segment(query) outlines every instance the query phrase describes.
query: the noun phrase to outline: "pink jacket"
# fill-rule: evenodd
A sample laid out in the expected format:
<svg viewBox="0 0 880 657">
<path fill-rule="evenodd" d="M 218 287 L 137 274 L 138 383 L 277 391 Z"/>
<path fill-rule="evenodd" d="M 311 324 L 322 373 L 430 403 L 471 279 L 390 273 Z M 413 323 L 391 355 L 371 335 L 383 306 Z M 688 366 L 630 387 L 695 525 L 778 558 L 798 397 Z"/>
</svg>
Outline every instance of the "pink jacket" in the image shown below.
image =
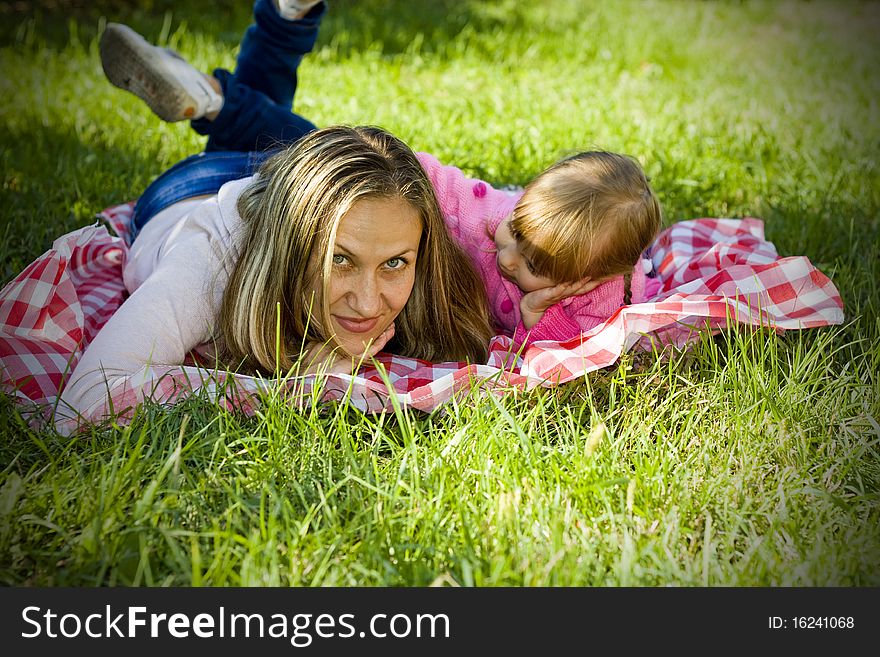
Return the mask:
<svg viewBox="0 0 880 657">
<path fill-rule="evenodd" d="M 498 190 L 481 180 L 468 178 L 456 167 L 443 165 L 431 154 L 417 152 L 417 157 L 426 171 L 435 191 L 447 226 L 454 239 L 467 253 L 477 268 L 485 285 L 491 310 L 496 327 L 505 334 L 512 336 L 517 347 L 526 346 L 538 340 L 564 341 L 591 329 L 605 321 L 623 305 L 624 283 L 622 276 L 602 284 L 586 294 L 565 299 L 549 308 L 538 323 L 528 331 L 521 321 L 519 303 L 523 294 L 515 284 L 503 278 L 497 268 L 493 236 L 500 222 L 510 214 L 523 193 Z M 632 303 L 645 301 L 646 275 L 641 262 L 634 268 L 631 283 Z"/>
</svg>

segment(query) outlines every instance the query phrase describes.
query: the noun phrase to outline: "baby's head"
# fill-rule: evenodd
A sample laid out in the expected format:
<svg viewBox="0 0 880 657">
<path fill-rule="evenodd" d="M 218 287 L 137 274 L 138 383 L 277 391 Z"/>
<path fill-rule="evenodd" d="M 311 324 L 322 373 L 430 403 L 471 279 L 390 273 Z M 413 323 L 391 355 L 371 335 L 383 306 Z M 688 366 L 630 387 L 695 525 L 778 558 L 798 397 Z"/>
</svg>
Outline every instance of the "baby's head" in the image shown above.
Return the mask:
<svg viewBox="0 0 880 657">
<path fill-rule="evenodd" d="M 641 167 L 635 159 L 625 155 L 600 151 L 578 153 L 553 165 L 528 184 L 511 217 L 502 222 L 495 235 L 499 271 L 526 292 L 560 283 L 577 281 L 586 278 L 600 280 L 629 273 L 657 234 L 661 224 L 660 205 Z"/>
</svg>

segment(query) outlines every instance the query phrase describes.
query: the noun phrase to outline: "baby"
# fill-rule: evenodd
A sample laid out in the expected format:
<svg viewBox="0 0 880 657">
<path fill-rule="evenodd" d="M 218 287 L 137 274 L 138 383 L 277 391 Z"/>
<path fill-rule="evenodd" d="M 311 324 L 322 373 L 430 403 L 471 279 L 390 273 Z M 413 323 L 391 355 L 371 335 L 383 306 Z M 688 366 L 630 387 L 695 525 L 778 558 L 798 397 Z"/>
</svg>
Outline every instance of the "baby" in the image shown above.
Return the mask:
<svg viewBox="0 0 880 657">
<path fill-rule="evenodd" d="M 495 325 L 501 331 L 512 336 L 517 348 L 541 340 L 565 341 L 604 322 L 623 304 L 647 300 L 659 289 L 659 282 L 645 277 L 651 263 L 643 258 L 643 252 L 651 244 L 661 225 L 661 207 L 639 163 L 629 156 L 601 151 L 589 151 L 565 159 L 544 170 L 518 194 L 497 190 L 481 180 L 469 179 L 457 168 L 443 165 L 431 155 L 418 153 L 419 160 L 430 176 L 450 232 L 477 265 L 486 286 Z"/>
</svg>

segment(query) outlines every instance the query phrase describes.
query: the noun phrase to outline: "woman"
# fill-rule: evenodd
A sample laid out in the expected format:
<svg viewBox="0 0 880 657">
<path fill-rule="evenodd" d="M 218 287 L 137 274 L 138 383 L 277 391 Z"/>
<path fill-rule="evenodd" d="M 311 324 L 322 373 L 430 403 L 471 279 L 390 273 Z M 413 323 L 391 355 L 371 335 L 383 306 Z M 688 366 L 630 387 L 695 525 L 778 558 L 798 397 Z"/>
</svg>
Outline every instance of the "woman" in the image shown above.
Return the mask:
<svg viewBox="0 0 880 657">
<path fill-rule="evenodd" d="M 209 140 L 212 151 L 179 164 L 155 181 L 137 203 L 134 241 L 123 274 L 130 296 L 87 347 L 61 396 L 62 405 L 89 419 L 97 419 L 106 403 L 106 392 L 122 379 L 135 388 L 152 365 L 181 365 L 190 349 L 212 341 L 224 365 L 268 374 L 324 371 L 349 372 L 382 349 L 425 360 L 485 360 L 490 331 L 484 288 L 465 255 L 454 244 L 446 231 L 432 187 L 413 152 L 402 141 L 376 127 L 332 127 L 314 132 L 306 125 L 305 136 L 266 159 L 256 174 L 214 188 L 222 181 L 224 163 L 253 156 L 221 150 L 227 145 Z M 244 48 L 250 36 L 252 47 L 265 30 L 260 17 L 275 6 L 261 0 L 254 5 L 257 24 L 249 29 L 235 76 L 260 48 Z M 227 104 L 214 118 L 221 120 Z"/>
</svg>

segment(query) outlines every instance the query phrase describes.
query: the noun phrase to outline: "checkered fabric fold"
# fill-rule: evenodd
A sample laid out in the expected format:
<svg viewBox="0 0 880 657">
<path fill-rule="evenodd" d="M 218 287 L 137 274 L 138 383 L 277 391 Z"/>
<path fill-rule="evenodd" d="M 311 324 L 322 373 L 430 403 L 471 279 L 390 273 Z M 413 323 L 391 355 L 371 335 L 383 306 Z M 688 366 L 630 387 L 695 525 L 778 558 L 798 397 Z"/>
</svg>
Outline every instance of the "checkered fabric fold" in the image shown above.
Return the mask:
<svg viewBox="0 0 880 657">
<path fill-rule="evenodd" d="M 804 257 L 780 257 L 765 237 L 760 219 L 699 219 L 677 223 L 661 232 L 651 249 L 655 272 L 663 287 L 649 302 L 622 307 L 603 324 L 570 341 L 537 341 L 522 354 L 515 353 L 510 338 L 498 335 L 492 342 L 486 364 L 432 363 L 386 354 L 354 375 L 293 377 L 281 382 L 199 368 L 197 353 L 182 366 L 149 366 L 108 390 L 107 401 L 84 412 L 80 419 L 58 421 L 61 432 L 73 432 L 81 421 L 98 421 L 112 410 L 118 421 L 129 419 L 134 408 L 146 398 L 169 403 L 198 392 L 231 408 L 253 413 L 263 393 L 284 389 L 294 403 L 312 404 L 336 399 L 371 413 L 403 406 L 430 412 L 460 392 L 482 389 L 495 392 L 558 385 L 614 363 L 624 351 L 670 345 L 682 348 L 698 338 L 701 331 L 716 331 L 735 323 L 772 328 L 779 331 L 841 324 L 844 318 L 841 298 L 833 283 Z M 98 216 L 116 232 L 115 236 L 99 223 L 65 234 L 0 292 L 0 387 L 12 394 L 33 425 L 39 427 L 52 420 L 59 393 L 85 347 L 126 297 L 121 275 L 128 249 L 126 240 L 133 203 L 108 208 Z"/>
</svg>

